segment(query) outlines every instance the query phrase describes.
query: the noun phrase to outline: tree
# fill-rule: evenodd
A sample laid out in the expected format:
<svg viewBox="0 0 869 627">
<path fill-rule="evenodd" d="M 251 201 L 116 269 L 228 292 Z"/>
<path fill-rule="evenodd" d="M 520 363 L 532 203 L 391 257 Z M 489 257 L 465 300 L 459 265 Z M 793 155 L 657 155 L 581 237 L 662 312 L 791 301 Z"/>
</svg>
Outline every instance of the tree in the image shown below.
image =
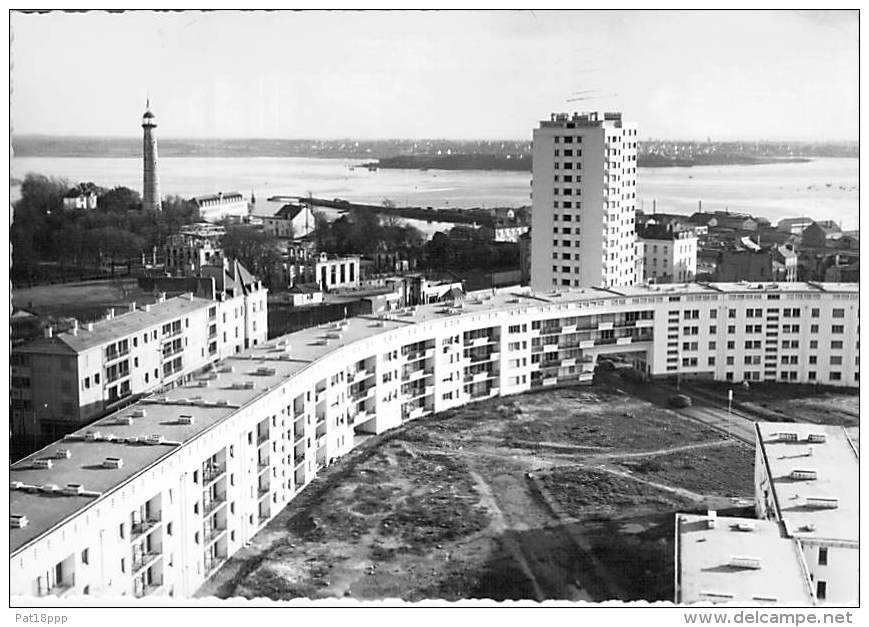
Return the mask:
<svg viewBox="0 0 869 627">
<path fill-rule="evenodd" d="M 104 211 L 112 213 L 117 213 L 140 209 L 141 207 L 141 197 L 137 191 L 122 186 L 118 186 L 101 194 L 98 198 L 98 207 Z"/>
<path fill-rule="evenodd" d="M 23 210 L 33 209 L 43 213 L 48 213 L 62 208 L 62 199 L 70 188 L 69 182 L 65 179 L 45 176 L 28 172 L 21 186 L 21 198 L 18 202 L 18 207 Z"/>
<path fill-rule="evenodd" d="M 227 257 L 237 259 L 249 270 L 263 279 L 266 284 L 271 287 L 275 271 L 282 261 L 282 256 L 278 246 L 278 241 L 276 237 L 260 229 L 253 228 L 249 226 L 238 225 L 228 228 L 221 241 L 221 245 Z"/>
</svg>

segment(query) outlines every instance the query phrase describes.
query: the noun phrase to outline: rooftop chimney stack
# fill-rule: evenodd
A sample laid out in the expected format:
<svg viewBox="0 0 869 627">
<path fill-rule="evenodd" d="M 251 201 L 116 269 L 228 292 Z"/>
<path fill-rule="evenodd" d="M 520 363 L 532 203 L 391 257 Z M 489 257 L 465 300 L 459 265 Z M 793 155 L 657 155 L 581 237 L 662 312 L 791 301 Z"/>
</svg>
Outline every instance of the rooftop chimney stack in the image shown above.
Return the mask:
<svg viewBox="0 0 869 627">
<path fill-rule="evenodd" d="M 44 331 L 44 334 L 45 338 L 52 338 L 53 336 L 53 327 L 51 326 L 47 326 Z"/>
</svg>

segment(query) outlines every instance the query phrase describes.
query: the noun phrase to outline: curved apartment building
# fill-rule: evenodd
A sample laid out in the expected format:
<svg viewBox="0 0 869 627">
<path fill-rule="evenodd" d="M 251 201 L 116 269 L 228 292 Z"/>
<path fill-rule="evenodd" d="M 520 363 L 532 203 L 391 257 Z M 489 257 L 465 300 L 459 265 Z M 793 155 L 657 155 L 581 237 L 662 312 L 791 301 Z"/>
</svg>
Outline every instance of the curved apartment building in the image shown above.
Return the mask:
<svg viewBox="0 0 869 627">
<path fill-rule="evenodd" d="M 477 400 L 556 385 L 589 382 L 598 356 L 620 353 L 651 378 L 671 376 L 803 382 L 858 386 L 858 284 L 730 284 L 614 287 L 538 294 L 522 289 L 470 294 L 462 303 L 429 305 L 385 316 L 358 317 L 280 337 L 223 360 L 185 386 L 143 400 L 100 420 L 11 466 L 10 507 L 10 581 L 13 595 L 191 595 L 210 575 L 298 494 L 321 468 L 350 451 L 366 434 L 378 434 L 407 421 Z"/>
</svg>

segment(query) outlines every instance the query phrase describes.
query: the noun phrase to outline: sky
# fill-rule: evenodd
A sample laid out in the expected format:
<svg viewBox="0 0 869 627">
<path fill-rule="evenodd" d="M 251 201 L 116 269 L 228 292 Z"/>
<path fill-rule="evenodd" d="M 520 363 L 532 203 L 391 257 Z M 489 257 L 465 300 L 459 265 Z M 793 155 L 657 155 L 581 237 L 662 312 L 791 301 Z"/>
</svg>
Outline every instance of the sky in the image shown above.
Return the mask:
<svg viewBox="0 0 869 627">
<path fill-rule="evenodd" d="M 553 111 L 618 110 L 638 125 L 641 138 L 741 140 L 858 140 L 858 12 L 713 11 L 283 12 L 84 13 L 11 14 L 11 114 L 14 133 L 114 136 L 138 136 L 146 99 L 149 95 L 162 137 L 360 138 L 531 139 L 532 129 Z"/>
</svg>

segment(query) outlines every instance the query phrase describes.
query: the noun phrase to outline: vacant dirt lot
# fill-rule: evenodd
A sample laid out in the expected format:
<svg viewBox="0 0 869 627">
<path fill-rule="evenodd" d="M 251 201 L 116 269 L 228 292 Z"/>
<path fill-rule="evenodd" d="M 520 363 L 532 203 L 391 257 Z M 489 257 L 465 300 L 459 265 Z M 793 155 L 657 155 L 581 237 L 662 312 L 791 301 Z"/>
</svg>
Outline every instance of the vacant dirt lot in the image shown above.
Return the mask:
<svg viewBox="0 0 869 627">
<path fill-rule="evenodd" d="M 753 450 L 676 414 L 625 395 L 613 387 L 599 385 L 487 401 L 410 424 L 370 441 L 328 469 L 199 591 L 199 596 L 265 596 L 273 599 L 351 597 L 364 600 L 392 598 L 414 601 L 434 598 L 549 599 L 587 600 L 626 599 L 668 600 L 672 598 L 673 513 L 680 511 L 724 510 L 752 497 Z"/>
</svg>

